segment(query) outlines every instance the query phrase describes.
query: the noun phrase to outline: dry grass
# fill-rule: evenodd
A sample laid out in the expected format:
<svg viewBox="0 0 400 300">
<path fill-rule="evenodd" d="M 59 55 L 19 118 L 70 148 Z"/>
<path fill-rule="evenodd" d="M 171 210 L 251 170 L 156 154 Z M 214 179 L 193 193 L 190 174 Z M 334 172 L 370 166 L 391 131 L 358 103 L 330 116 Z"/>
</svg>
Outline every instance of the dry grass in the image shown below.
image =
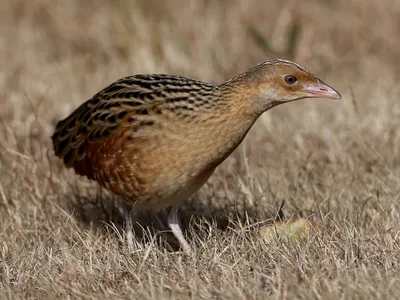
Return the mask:
<svg viewBox="0 0 400 300">
<path fill-rule="evenodd" d="M 397 0 L 377 1 L 348 0 L 262 1 L 167 1 L 93 0 L 77 1 L 25 0 L 2 0 L 0 7 L 0 297 L 6 299 L 166 299 L 212 299 L 387 299 L 400 297 L 400 200 L 400 122 L 399 89 L 400 4 Z M 153 215 L 140 215 L 133 242 L 128 244 L 117 199 L 63 168 L 52 152 L 49 137 L 56 121 L 107 84 L 123 76 L 136 73 L 165 72 L 211 81 L 223 80 L 261 61 L 273 57 L 291 58 L 304 65 L 341 91 L 345 98 L 341 101 L 309 100 L 278 107 L 263 115 L 239 149 L 221 166 L 209 182 L 181 212 L 196 255 L 188 257 L 173 252 L 173 238 Z M 257 226 L 246 225 L 274 216 L 281 200 L 286 200 L 286 212 L 306 215 L 319 211 L 323 221 L 320 232 L 308 241 L 296 247 L 284 244 L 276 246 L 267 245 L 257 236 Z"/>
</svg>

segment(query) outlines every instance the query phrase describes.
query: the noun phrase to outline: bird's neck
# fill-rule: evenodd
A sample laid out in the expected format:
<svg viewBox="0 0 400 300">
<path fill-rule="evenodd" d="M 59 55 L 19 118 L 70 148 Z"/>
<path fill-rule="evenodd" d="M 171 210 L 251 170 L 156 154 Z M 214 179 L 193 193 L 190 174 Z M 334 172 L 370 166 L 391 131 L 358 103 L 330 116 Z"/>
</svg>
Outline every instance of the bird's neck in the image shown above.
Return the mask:
<svg viewBox="0 0 400 300">
<path fill-rule="evenodd" d="M 220 141 L 223 146 L 216 153 L 218 160 L 222 161 L 232 153 L 241 143 L 253 125 L 263 112 L 282 103 L 278 101 L 264 101 L 261 99 L 260 90 L 256 84 L 248 78 L 248 74 L 244 73 L 232 79 L 217 86 L 217 90 L 216 95 L 218 95 L 217 100 L 223 102 L 214 113 L 215 115 L 214 126 L 210 126 L 210 132 L 209 137 L 212 143 L 219 144 L 214 141 Z"/>
<path fill-rule="evenodd" d="M 262 110 L 255 110 L 252 104 L 253 98 L 252 91 L 237 85 L 232 88 L 225 86 L 217 87 L 214 100 L 219 105 L 215 105 L 214 109 L 207 112 L 198 117 L 207 119 L 207 122 L 198 122 L 196 129 L 197 133 L 195 134 L 198 139 L 199 148 L 202 152 L 198 155 L 204 156 L 204 161 L 208 161 L 217 165 L 227 158 L 239 145 L 260 115 L 262 114 Z"/>
<path fill-rule="evenodd" d="M 227 101 L 227 105 L 231 105 L 239 110 L 243 113 L 252 114 L 257 118 L 264 112 L 275 106 L 282 104 L 284 102 L 275 100 L 275 95 L 272 86 L 274 82 L 273 78 L 265 77 L 265 73 L 261 79 L 259 72 L 255 72 L 252 69 L 216 86 L 218 91 L 225 97 L 221 97 Z M 266 87 L 270 86 L 270 88 Z"/>
</svg>

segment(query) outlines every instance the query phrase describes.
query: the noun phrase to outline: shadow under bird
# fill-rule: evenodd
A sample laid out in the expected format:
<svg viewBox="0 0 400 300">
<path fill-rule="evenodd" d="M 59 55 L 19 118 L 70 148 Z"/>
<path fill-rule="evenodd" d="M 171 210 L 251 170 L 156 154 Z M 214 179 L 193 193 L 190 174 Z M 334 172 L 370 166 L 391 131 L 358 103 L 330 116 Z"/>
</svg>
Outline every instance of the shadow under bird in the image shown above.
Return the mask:
<svg viewBox="0 0 400 300">
<path fill-rule="evenodd" d="M 340 99 L 341 95 L 301 66 L 291 61 L 276 59 L 266 61 L 225 82 L 213 84 L 182 77 L 162 74 L 136 75 L 123 78 L 106 87 L 80 106 L 66 118 L 58 122 L 52 138 L 55 154 L 62 159 L 68 168 L 73 168 L 76 173 L 96 181 L 105 188 L 120 196 L 128 203 L 144 209 L 157 209 L 169 208 L 168 223 L 171 230 L 185 252 L 190 252 L 190 246 L 183 236 L 178 215 L 178 208 L 180 204 L 194 194 L 210 177 L 218 165 L 222 163 L 241 142 L 254 123 L 261 114 L 275 106 L 296 100 L 307 98 L 323 98 Z"/>
</svg>

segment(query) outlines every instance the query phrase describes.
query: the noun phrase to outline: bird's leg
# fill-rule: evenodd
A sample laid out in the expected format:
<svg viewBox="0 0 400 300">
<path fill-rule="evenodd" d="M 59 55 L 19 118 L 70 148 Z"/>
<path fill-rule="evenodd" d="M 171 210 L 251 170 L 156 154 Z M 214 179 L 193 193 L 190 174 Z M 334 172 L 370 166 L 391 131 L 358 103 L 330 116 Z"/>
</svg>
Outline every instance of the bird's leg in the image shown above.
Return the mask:
<svg viewBox="0 0 400 300">
<path fill-rule="evenodd" d="M 178 214 L 178 208 L 176 207 L 171 207 L 171 208 L 168 215 L 168 224 L 172 232 L 176 238 L 179 242 L 183 250 L 187 255 L 191 252 L 191 248 L 187 241 L 186 241 L 184 237 L 181 229 L 180 222 Z"/>
<path fill-rule="evenodd" d="M 133 228 L 132 224 L 131 213 L 132 207 L 126 204 L 123 204 L 123 212 L 125 224 L 126 235 L 128 247 L 130 249 L 132 249 L 133 245 Z"/>
</svg>

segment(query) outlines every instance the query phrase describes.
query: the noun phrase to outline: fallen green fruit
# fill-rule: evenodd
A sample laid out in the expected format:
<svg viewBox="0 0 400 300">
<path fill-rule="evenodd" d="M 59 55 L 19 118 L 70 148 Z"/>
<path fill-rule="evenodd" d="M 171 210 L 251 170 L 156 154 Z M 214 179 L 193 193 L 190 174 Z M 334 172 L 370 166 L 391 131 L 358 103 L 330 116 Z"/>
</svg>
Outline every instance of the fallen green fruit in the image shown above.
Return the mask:
<svg viewBox="0 0 400 300">
<path fill-rule="evenodd" d="M 268 243 L 288 242 L 296 245 L 302 240 L 309 237 L 311 233 L 312 234 L 318 231 L 317 217 L 313 216 L 307 219 L 303 218 L 294 219 L 290 219 L 285 221 L 277 221 L 273 224 L 262 227 L 259 232 L 262 238 Z"/>
</svg>

